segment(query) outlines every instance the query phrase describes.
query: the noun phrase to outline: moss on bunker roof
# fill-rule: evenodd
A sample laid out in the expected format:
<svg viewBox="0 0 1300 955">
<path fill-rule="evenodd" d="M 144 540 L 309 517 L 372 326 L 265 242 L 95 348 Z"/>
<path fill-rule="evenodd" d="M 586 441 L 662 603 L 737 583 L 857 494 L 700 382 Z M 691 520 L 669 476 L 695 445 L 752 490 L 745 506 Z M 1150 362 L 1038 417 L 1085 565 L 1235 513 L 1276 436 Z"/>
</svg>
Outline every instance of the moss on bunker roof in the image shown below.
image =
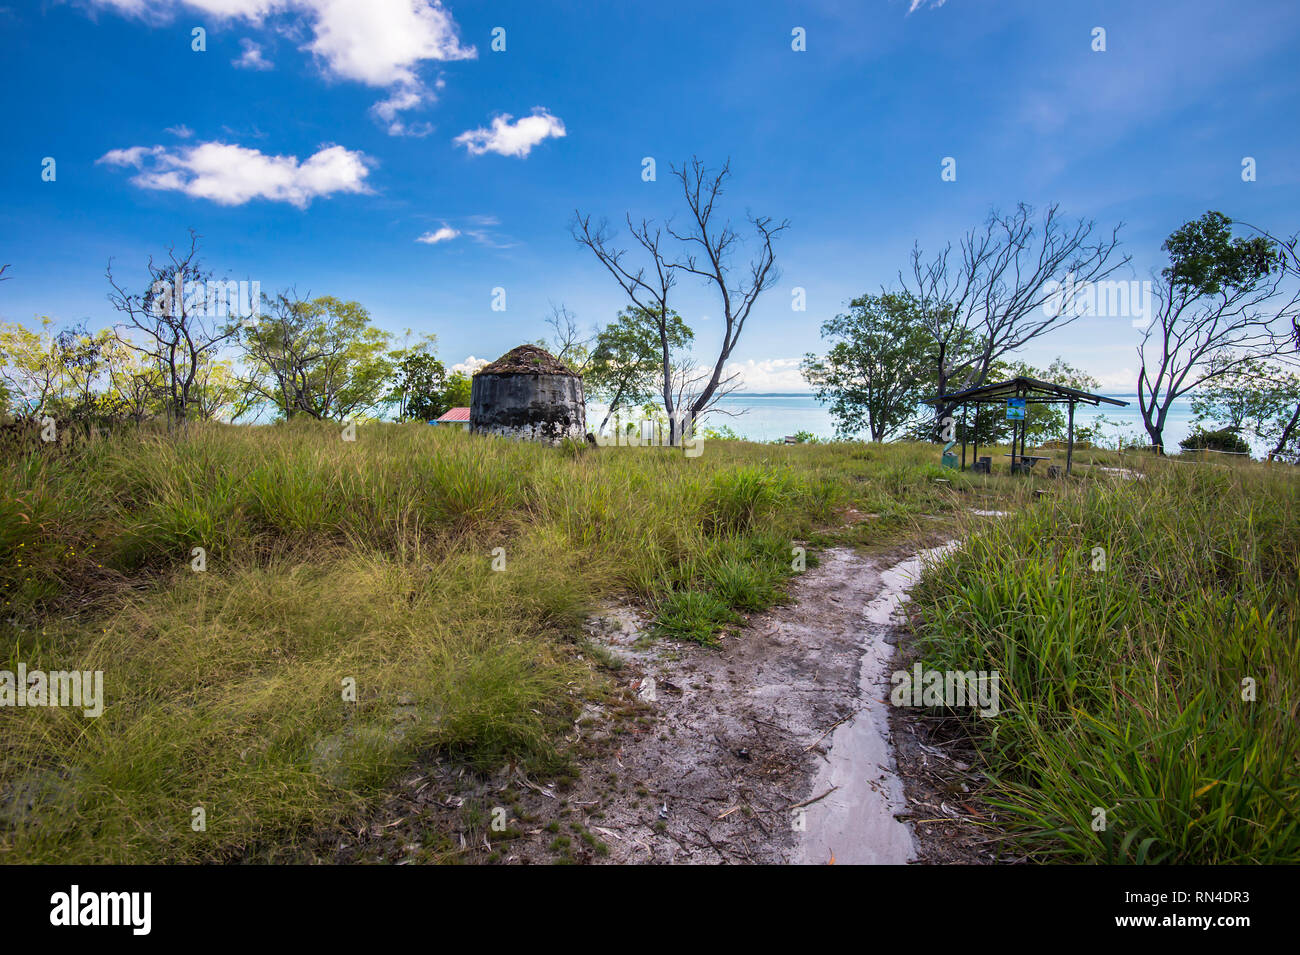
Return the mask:
<svg viewBox="0 0 1300 955">
<path fill-rule="evenodd" d="M 498 359 L 480 369 L 476 375 L 490 374 L 494 375 L 517 374 L 561 375 L 576 377 L 575 373 L 562 362 L 544 349 L 534 345 L 525 344 L 514 348 Z"/>
</svg>

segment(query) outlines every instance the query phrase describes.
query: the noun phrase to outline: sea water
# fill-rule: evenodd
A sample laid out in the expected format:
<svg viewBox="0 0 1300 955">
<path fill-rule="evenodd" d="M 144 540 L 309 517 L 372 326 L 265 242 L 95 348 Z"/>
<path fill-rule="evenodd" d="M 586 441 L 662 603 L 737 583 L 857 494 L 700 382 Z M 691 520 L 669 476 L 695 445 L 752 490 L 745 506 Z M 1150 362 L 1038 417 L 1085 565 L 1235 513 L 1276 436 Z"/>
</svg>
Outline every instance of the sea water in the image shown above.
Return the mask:
<svg viewBox="0 0 1300 955">
<path fill-rule="evenodd" d="M 718 428 L 725 426 L 747 440 L 769 443 L 804 430 L 826 440 L 835 436 L 835 424 L 828 407 L 809 394 L 785 393 L 734 393 L 721 399 L 704 421 L 706 427 Z M 1128 403 L 1126 407 L 1104 405 L 1097 408 L 1081 405 L 1076 407 L 1076 427 L 1090 426 L 1104 415 L 1100 439 L 1106 445 L 1112 445 L 1122 436 L 1127 444 L 1146 444 L 1149 440 L 1143 427 L 1136 394 L 1105 395 Z M 1165 444 L 1173 451 L 1178 451 L 1178 442 L 1193 430 L 1190 401 L 1182 399 L 1174 402 L 1167 419 L 1164 434 Z M 593 402 L 588 409 L 588 422 L 591 427 L 599 424 L 605 410 Z"/>
</svg>

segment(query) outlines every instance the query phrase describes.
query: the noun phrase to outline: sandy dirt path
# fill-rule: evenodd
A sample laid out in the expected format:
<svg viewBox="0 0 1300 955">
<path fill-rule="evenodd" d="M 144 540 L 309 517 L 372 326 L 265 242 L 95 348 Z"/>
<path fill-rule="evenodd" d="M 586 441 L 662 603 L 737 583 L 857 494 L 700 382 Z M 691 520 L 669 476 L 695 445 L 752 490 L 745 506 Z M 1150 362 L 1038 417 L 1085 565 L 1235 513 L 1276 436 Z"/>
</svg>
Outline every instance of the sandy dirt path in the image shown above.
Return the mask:
<svg viewBox="0 0 1300 955">
<path fill-rule="evenodd" d="M 906 806 L 889 742 L 888 677 L 895 639 L 892 614 L 920 567 L 917 560 L 900 565 L 835 547 L 792 584 L 791 603 L 751 617 L 740 634 L 727 638 L 720 649 L 641 640 L 646 622 L 629 611 L 612 609 L 591 619 L 589 635 L 626 661 L 617 676 L 638 714 L 629 731 L 626 720 L 603 719 L 598 707 L 584 721 L 590 742 L 607 742 L 602 756 L 586 761 L 579 781 L 559 798 L 544 785 L 527 800 L 526 836 L 512 843 L 504 862 L 554 862 L 554 834 L 585 831 L 609 848 L 576 861 L 637 863 L 907 863 L 916 855 L 910 826 L 895 818 Z"/>
<path fill-rule="evenodd" d="M 892 745 L 889 708 L 890 676 L 897 667 L 895 662 L 899 613 L 911 587 L 919 580 L 924 561 L 951 549 L 947 546 L 927 551 L 880 571 L 877 591 L 862 612 L 858 643 L 862 650 L 858 676 L 857 710 L 854 716 L 836 728 L 811 790 L 831 794 L 806 809 L 806 825 L 793 861 L 814 865 L 835 858 L 839 864 L 904 864 L 916 859 L 917 847 L 910 827 L 896 817 L 907 810 L 907 802 Z"/>
</svg>

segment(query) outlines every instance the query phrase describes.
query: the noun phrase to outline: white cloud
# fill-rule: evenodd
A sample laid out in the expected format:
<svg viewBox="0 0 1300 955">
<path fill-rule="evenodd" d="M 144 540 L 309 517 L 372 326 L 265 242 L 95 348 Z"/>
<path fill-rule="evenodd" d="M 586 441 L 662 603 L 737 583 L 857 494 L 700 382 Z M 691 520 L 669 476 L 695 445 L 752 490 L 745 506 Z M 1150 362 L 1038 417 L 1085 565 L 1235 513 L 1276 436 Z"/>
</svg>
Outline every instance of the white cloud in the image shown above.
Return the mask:
<svg viewBox="0 0 1300 955">
<path fill-rule="evenodd" d="M 1098 382 L 1099 389 L 1104 392 L 1117 393 L 1129 393 L 1133 391 L 1138 375 L 1134 369 L 1126 367 L 1115 371 L 1092 374 Z"/>
<path fill-rule="evenodd" d="M 300 47 L 313 55 L 326 77 L 356 81 L 372 87 L 395 89 L 393 96 L 375 105 L 376 114 L 389 123 L 389 132 L 410 135 L 411 129 L 392 119 L 398 109 L 412 108 L 392 104 L 416 96 L 411 106 L 430 101 L 433 95 L 418 75 L 422 63 L 474 59 L 477 55 L 476 47 L 462 45 L 457 24 L 439 0 L 89 0 L 92 4 L 153 23 L 170 23 L 181 10 L 194 11 L 224 20 L 244 22 L 253 27 L 271 26 L 283 36 L 300 36 L 299 25 L 305 22 L 312 35 Z M 260 45 L 245 39 L 243 56 L 233 63 L 246 68 L 269 69 L 272 65 L 263 58 Z"/>
<path fill-rule="evenodd" d="M 491 129 L 481 128 L 467 131 L 454 138 L 454 143 L 465 146 L 470 155 L 481 155 L 492 152 L 505 156 L 526 157 L 534 146 L 548 138 L 560 138 L 566 136 L 566 131 L 563 122 L 541 107 L 536 107 L 531 115 L 512 123 L 512 115 L 504 114 L 493 118 Z"/>
<path fill-rule="evenodd" d="M 417 83 L 416 66 L 425 60 L 442 61 L 468 59 L 476 57 L 475 47 L 461 47 L 457 27 L 450 14 L 435 0 L 390 0 L 380 3 L 370 0 L 284 0 L 309 10 L 315 15 L 315 37 L 306 48 L 323 60 L 332 75 L 356 80 L 376 88 Z"/>
<path fill-rule="evenodd" d="M 508 236 L 501 235 L 489 229 L 466 229 L 463 233 L 479 244 L 492 249 L 507 249 L 516 247 L 519 243 L 515 242 Z"/>
<path fill-rule="evenodd" d="M 445 225 L 435 231 L 425 233 L 416 239 L 417 242 L 428 244 L 435 244 L 453 239 L 460 235 L 459 231 Z"/>
<path fill-rule="evenodd" d="M 239 68 L 258 70 L 268 70 L 273 69 L 274 65 L 263 57 L 261 45 L 250 39 L 245 38 L 240 40 L 243 53 L 239 58 L 231 61 L 233 65 Z"/>
<path fill-rule="evenodd" d="M 419 123 L 408 126 L 397 116 L 399 112 L 415 108 L 433 98 L 427 89 L 417 84 L 395 89 L 388 99 L 376 103 L 371 109 L 372 114 L 387 124 L 389 135 L 425 136 L 432 132 L 433 127 L 427 123 Z"/>
<path fill-rule="evenodd" d="M 506 249 L 515 247 L 518 243 L 509 236 L 501 233 L 495 228 L 500 224 L 497 217 L 489 215 L 470 215 L 456 218 L 457 226 L 452 226 L 444 218 L 439 229 L 424 232 L 415 241 L 427 244 L 436 244 L 458 238 L 465 238 L 490 249 Z"/>
<path fill-rule="evenodd" d="M 164 147 L 159 146 L 151 147 L 138 146 L 123 149 L 110 150 L 96 162 L 119 166 L 139 166 L 146 155 L 156 156 L 165 152 Z"/>
<path fill-rule="evenodd" d="M 740 389 L 747 392 L 766 393 L 776 393 L 807 392 L 811 389 L 799 372 L 800 358 L 780 358 L 759 361 L 731 362 L 724 367 L 724 375 L 739 374 L 741 379 Z"/>
<path fill-rule="evenodd" d="M 469 377 L 490 363 L 488 360 L 477 358 L 471 355 L 466 358 L 465 361 L 453 365 L 448 369 L 449 373 L 459 372 Z"/>
<path fill-rule="evenodd" d="M 926 0 L 910 0 L 908 15 L 925 5 Z M 947 0 L 933 0 L 930 4 L 930 9 L 935 9 L 944 6 Z"/>
<path fill-rule="evenodd" d="M 136 167 L 141 171 L 130 181 L 143 188 L 183 192 L 191 197 L 208 199 L 222 205 L 241 205 L 253 199 L 287 202 L 301 209 L 307 207 L 312 199 L 338 193 L 369 193 L 364 180 L 369 173 L 365 154 L 328 144 L 301 163 L 296 156 L 272 156 L 238 145 L 209 142 L 172 151 L 160 146 L 111 150 L 97 161 L 111 165 Z"/>
<path fill-rule="evenodd" d="M 172 127 L 165 127 L 164 132 L 170 133 L 181 139 L 187 139 L 193 137 L 193 132 L 187 125 L 182 124 Z"/>
</svg>

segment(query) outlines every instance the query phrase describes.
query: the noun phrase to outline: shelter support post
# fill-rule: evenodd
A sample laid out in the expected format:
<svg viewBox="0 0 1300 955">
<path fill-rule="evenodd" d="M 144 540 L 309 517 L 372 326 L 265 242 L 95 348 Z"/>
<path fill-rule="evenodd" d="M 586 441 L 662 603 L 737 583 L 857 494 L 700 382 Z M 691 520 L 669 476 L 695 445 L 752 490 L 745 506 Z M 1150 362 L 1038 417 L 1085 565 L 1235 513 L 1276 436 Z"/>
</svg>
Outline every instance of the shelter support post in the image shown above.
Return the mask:
<svg viewBox="0 0 1300 955">
<path fill-rule="evenodd" d="M 967 426 L 967 418 L 968 406 L 963 404 L 963 417 L 962 426 L 963 430 L 962 439 L 962 445 L 961 466 L 960 470 L 964 471 L 966 466 Z"/>
<path fill-rule="evenodd" d="M 1069 475 L 1071 471 L 1073 446 L 1074 440 L 1074 418 L 1076 402 L 1071 400 L 1068 407 L 1067 453 L 1067 460 L 1065 473 Z"/>
</svg>

